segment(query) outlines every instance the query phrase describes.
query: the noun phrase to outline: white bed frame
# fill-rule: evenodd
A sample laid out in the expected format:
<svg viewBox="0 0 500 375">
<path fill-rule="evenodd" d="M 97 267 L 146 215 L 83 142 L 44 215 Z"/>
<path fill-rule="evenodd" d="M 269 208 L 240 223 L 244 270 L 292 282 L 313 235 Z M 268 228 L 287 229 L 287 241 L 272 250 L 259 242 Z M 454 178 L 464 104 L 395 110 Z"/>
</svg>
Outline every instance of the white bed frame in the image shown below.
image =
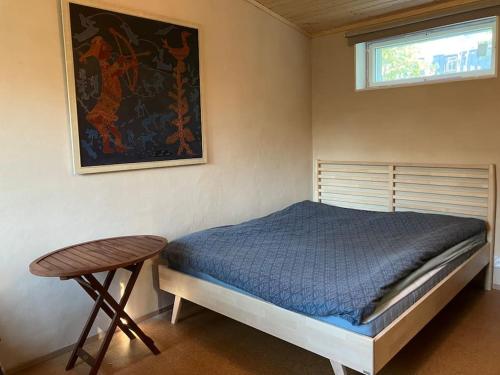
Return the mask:
<svg viewBox="0 0 500 375">
<path fill-rule="evenodd" d="M 159 283 L 161 289 L 175 295 L 172 324 L 178 320 L 182 299 L 186 299 L 329 359 L 336 375 L 346 375 L 346 366 L 368 375 L 375 374 L 435 316 L 453 297 L 481 271 L 485 271 L 484 288 L 489 291 L 492 287 L 493 258 L 496 200 L 495 165 L 470 165 L 346 162 L 339 162 L 319 160 L 316 165 L 315 198 L 320 202 L 341 206 L 382 211 L 402 211 L 406 210 L 482 218 L 488 223 L 488 243 L 426 294 L 374 338 L 358 334 L 282 308 L 264 301 L 170 269 L 164 265 L 159 265 Z"/>
</svg>

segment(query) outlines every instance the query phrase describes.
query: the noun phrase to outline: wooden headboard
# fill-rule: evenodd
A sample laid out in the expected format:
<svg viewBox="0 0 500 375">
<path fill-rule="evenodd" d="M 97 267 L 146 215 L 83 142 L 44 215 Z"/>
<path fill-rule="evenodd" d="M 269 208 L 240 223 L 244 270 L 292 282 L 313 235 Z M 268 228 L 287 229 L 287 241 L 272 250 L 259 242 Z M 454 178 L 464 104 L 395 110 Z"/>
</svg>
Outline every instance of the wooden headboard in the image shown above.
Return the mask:
<svg viewBox="0 0 500 375">
<path fill-rule="evenodd" d="M 380 211 L 411 211 L 480 218 L 488 223 L 488 241 L 493 249 L 494 243 L 496 207 L 496 174 L 494 165 L 468 165 L 362 162 L 318 160 L 316 165 L 317 181 L 316 197 L 319 202 L 344 207 Z"/>
</svg>

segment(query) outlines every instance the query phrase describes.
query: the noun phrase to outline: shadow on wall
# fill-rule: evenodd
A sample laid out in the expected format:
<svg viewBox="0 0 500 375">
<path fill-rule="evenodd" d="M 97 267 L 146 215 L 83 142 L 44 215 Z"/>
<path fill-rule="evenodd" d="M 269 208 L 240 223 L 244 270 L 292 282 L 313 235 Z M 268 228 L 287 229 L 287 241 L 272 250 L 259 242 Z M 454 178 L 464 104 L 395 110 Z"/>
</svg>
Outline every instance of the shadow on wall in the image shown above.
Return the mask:
<svg viewBox="0 0 500 375">
<path fill-rule="evenodd" d="M 167 265 L 167 262 L 159 256 L 151 260 L 151 266 L 152 284 L 155 291 L 158 297 L 158 306 L 164 306 L 164 309 L 170 309 L 173 305 L 174 296 L 171 294 L 164 291 L 160 289 L 159 284 L 159 274 L 158 265 Z"/>
</svg>

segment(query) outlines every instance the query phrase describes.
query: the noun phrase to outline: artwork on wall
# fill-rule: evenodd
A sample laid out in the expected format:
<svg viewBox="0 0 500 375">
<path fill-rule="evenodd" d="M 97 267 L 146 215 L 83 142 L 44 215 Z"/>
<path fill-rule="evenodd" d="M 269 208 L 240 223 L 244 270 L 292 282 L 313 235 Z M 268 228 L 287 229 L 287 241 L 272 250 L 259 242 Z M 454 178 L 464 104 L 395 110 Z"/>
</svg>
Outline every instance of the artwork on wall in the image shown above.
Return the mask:
<svg viewBox="0 0 500 375">
<path fill-rule="evenodd" d="M 65 52 L 75 171 L 79 173 L 90 173 L 202 163 L 206 162 L 206 152 L 203 125 L 200 64 L 200 35 L 198 27 L 133 14 L 117 9 L 97 7 L 94 2 L 62 0 Z"/>
</svg>

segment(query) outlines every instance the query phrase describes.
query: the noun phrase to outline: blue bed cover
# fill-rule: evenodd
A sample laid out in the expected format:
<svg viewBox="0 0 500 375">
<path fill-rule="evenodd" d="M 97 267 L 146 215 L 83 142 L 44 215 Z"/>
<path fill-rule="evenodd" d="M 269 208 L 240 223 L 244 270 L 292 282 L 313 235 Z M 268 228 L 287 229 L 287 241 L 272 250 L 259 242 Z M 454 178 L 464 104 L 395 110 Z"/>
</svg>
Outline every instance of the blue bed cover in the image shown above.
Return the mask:
<svg viewBox="0 0 500 375">
<path fill-rule="evenodd" d="M 341 319 L 353 326 L 360 325 L 364 317 L 373 311 L 377 303 L 391 287 L 435 256 L 467 239 L 485 231 L 485 223 L 478 219 L 408 212 L 375 212 L 342 208 L 308 201 L 304 201 L 264 217 L 236 225 L 215 228 L 188 235 L 171 243 L 163 253 L 172 268 L 203 275 L 287 309 L 325 320 Z"/>
</svg>

